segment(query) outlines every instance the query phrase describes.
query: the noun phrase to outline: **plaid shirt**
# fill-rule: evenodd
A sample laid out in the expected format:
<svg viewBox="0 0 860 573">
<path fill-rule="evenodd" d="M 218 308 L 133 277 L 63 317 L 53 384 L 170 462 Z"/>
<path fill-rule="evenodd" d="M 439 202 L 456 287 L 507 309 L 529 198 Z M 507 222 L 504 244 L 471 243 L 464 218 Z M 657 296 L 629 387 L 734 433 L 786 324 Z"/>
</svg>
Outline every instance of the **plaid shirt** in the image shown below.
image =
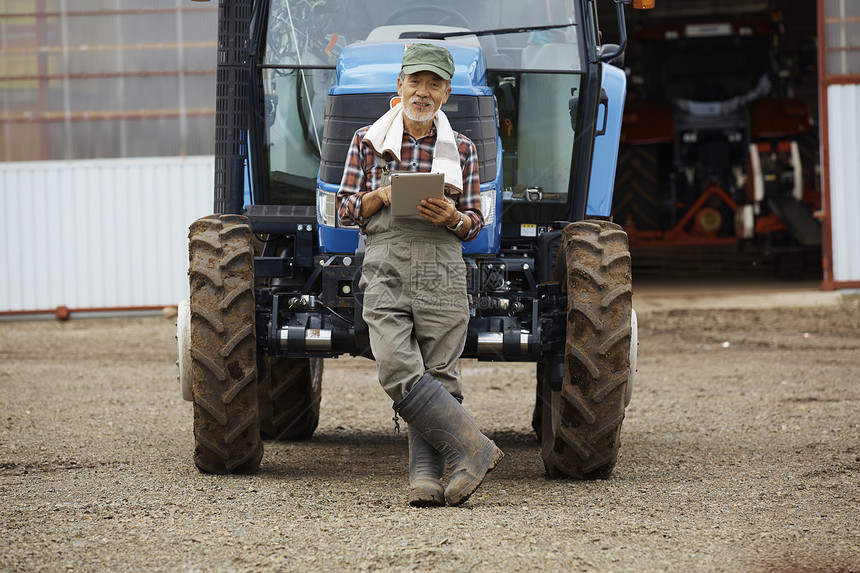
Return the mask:
<svg viewBox="0 0 860 573">
<path fill-rule="evenodd" d="M 368 221 L 361 216 L 362 198 L 364 194 L 379 187 L 383 173 L 376 161 L 373 151 L 366 145 L 361 144 L 369 126 L 358 129 L 354 135 L 347 155 L 344 172 L 337 198 L 338 213 L 341 223 L 347 225 L 358 224 L 363 234 Z M 471 219 L 472 226 L 464 240 L 469 241 L 475 238 L 484 224 L 481 207 L 476 146 L 466 137 L 458 133 L 456 134 L 463 175 L 463 194 L 452 198 L 458 210 Z M 430 172 L 436 141 L 436 130 L 434 126 L 430 134 L 416 141 L 411 135 L 404 132 L 401 149 L 401 161 L 391 160 L 387 162 L 389 171 Z"/>
</svg>

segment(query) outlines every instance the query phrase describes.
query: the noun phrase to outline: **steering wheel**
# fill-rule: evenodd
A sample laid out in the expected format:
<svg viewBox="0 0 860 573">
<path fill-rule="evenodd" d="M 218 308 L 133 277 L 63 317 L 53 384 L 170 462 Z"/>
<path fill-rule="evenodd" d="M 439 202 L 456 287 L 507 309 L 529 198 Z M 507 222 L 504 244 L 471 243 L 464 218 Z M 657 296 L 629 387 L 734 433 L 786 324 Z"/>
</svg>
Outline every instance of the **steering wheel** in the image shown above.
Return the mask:
<svg viewBox="0 0 860 573">
<path fill-rule="evenodd" d="M 460 13 L 452 8 L 442 7 L 430 4 L 418 4 L 420 5 L 409 6 L 398 9 L 391 13 L 385 23 L 385 25 L 405 24 L 424 24 L 443 25 L 471 29 L 471 25 L 467 19 Z M 441 21 L 432 21 L 439 17 L 440 13 L 444 14 Z M 421 18 L 422 12 L 426 18 Z"/>
</svg>

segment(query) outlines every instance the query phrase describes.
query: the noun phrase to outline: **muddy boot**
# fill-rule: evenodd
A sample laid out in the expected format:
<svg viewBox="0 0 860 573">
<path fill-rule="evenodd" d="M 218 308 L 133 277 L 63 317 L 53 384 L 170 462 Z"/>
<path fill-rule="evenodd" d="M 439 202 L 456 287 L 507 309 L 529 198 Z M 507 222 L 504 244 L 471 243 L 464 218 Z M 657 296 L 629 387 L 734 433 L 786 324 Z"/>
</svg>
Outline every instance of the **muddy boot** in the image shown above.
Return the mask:
<svg viewBox="0 0 860 573">
<path fill-rule="evenodd" d="M 413 427 L 408 430 L 409 450 L 409 504 L 418 507 L 445 506 L 445 497 L 444 488 L 441 481 L 445 467 L 445 460 Z"/>
<path fill-rule="evenodd" d="M 448 504 L 454 506 L 462 504 L 481 484 L 486 474 L 494 468 L 505 454 L 488 438 L 482 434 L 457 400 L 432 376 L 425 374 L 395 408 L 412 429 L 417 429 L 423 438 L 443 455 L 452 471 L 449 483 L 445 490 L 445 497 Z"/>
</svg>

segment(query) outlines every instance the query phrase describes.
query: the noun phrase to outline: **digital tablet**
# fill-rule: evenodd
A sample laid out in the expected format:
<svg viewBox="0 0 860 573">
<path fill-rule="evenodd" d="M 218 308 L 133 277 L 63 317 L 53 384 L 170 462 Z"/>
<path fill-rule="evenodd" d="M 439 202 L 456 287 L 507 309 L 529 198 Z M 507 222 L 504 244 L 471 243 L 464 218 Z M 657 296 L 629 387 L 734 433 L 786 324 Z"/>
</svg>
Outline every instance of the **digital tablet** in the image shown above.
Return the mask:
<svg viewBox="0 0 860 573">
<path fill-rule="evenodd" d="M 392 216 L 419 216 L 417 208 L 420 201 L 431 197 L 444 198 L 444 175 L 440 173 L 412 172 L 393 172 L 391 176 L 391 196 L 390 207 Z"/>
</svg>

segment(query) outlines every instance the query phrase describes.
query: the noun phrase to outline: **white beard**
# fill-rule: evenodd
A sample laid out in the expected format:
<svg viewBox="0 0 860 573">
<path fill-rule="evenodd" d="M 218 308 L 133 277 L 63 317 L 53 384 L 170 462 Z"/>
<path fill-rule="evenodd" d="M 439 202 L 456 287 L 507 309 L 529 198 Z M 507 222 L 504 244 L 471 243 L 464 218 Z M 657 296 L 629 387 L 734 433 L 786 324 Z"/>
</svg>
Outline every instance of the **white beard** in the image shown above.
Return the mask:
<svg viewBox="0 0 860 573">
<path fill-rule="evenodd" d="M 427 112 L 418 112 L 410 105 L 406 105 L 404 108 L 404 113 L 409 120 L 420 123 L 424 123 L 432 120 L 435 115 L 436 110 L 431 107 Z M 419 99 L 418 101 L 423 101 Z"/>
</svg>

